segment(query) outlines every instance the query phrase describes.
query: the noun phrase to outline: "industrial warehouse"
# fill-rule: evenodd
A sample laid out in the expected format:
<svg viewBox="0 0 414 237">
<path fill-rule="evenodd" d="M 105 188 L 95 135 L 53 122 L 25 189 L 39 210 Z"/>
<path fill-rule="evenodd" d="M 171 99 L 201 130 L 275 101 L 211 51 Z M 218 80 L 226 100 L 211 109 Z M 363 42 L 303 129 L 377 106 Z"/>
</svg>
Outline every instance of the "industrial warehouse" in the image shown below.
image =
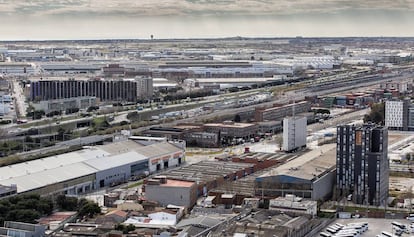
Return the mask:
<svg viewBox="0 0 414 237">
<path fill-rule="evenodd" d="M 177 166 L 184 162 L 185 156 L 185 144 L 180 142 L 152 141 L 128 140 L 100 146 L 86 147 L 82 150 L 3 167 L 0 168 L 0 189 L 15 189 L 17 194 L 28 193 L 38 193 L 43 195 L 64 193 L 70 195 L 75 195 L 89 192 L 103 187 L 115 185 L 126 181 L 132 176 L 152 173 L 165 168 Z"/>
<path fill-rule="evenodd" d="M 304 198 L 308 198 L 312 200 L 323 200 L 330 196 L 334 187 L 336 163 L 335 156 L 335 144 L 322 145 L 319 150 L 313 150 L 304 154 L 299 158 L 279 166 L 256 178 L 255 183 L 256 195 L 270 197 L 284 196 L 287 194 L 292 194 Z"/>
</svg>

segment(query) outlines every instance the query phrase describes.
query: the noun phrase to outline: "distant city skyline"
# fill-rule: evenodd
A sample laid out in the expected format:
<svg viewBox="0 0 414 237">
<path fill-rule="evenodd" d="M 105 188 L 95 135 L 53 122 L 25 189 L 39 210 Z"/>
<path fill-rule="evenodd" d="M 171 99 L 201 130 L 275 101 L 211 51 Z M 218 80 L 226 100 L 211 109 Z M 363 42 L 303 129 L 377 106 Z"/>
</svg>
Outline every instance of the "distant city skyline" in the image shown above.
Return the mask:
<svg viewBox="0 0 414 237">
<path fill-rule="evenodd" d="M 370 0 L 361 1 L 357 0 L 346 1 L 338 0 L 298 0 L 294 1 L 284 0 L 161 0 L 141 0 L 137 1 L 121 0 L 0 0 L 0 40 L 96 39 L 127 38 L 149 39 L 152 34 L 156 38 L 214 38 L 239 36 L 246 37 L 335 37 L 360 36 L 364 37 L 387 36 L 414 36 L 414 0 L 408 0 L 382 1 Z"/>
</svg>

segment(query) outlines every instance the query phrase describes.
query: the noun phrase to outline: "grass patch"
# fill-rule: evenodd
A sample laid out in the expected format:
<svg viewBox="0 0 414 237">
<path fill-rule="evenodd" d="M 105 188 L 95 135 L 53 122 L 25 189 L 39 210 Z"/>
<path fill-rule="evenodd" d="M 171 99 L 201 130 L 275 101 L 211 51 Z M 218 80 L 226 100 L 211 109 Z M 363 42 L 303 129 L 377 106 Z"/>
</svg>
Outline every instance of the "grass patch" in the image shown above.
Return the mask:
<svg viewBox="0 0 414 237">
<path fill-rule="evenodd" d="M 136 182 L 127 186 L 127 189 L 129 189 L 139 186 L 143 184 L 143 180 L 140 180 Z"/>
<path fill-rule="evenodd" d="M 318 212 L 317 216 L 320 218 L 328 218 L 332 219 L 330 218 L 335 218 L 336 214 L 336 212 L 332 213 L 333 212 Z"/>
<path fill-rule="evenodd" d="M 389 176 L 392 177 L 397 177 L 410 178 L 414 178 L 414 173 L 404 172 L 390 171 Z"/>
<path fill-rule="evenodd" d="M 213 151 L 186 151 L 186 156 L 201 155 L 217 155 L 223 153 L 223 149 L 219 149 L 221 150 Z"/>
</svg>

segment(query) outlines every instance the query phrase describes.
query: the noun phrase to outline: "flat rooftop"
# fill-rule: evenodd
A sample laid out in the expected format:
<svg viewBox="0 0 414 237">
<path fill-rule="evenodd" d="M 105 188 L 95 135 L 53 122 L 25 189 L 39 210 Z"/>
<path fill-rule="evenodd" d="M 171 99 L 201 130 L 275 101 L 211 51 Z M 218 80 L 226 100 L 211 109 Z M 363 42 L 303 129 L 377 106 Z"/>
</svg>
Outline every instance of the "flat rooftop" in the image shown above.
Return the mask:
<svg viewBox="0 0 414 237">
<path fill-rule="evenodd" d="M 215 193 L 230 193 L 253 197 L 255 194 L 255 179 L 260 176 L 267 173 L 271 170 L 275 168 L 278 164 L 263 170 L 260 170 L 244 177 L 240 178 L 233 182 L 227 182 L 220 186 L 209 191 Z M 258 158 L 259 160 L 266 159 L 275 159 L 283 161 L 294 159 L 298 157 L 302 154 L 301 152 L 295 153 L 290 153 L 279 152 L 275 153 L 252 153 L 242 154 L 241 156 L 253 155 L 253 157 L 259 156 Z M 236 157 L 241 157 L 239 156 L 233 156 Z M 261 155 L 266 155 L 264 157 Z"/>
<path fill-rule="evenodd" d="M 180 180 L 198 182 L 209 182 L 214 180 L 220 177 L 224 177 L 230 174 L 234 173 L 243 169 L 254 167 L 254 164 L 240 163 L 233 162 L 213 161 L 202 161 L 188 166 L 177 168 L 179 169 L 170 170 L 160 174 L 161 175 L 165 176 L 169 179 L 173 179 Z"/>
<path fill-rule="evenodd" d="M 190 187 L 194 185 L 194 182 L 188 181 L 177 180 L 167 179 L 167 183 L 163 184 L 160 184 L 160 186 L 167 187 Z"/>
<path fill-rule="evenodd" d="M 236 128 L 245 128 L 253 126 L 255 126 L 255 124 L 247 123 L 233 123 L 229 124 L 225 123 L 207 123 L 209 124 L 204 124 L 204 126 L 209 127 L 219 127 Z"/>
<path fill-rule="evenodd" d="M 136 162 L 144 162 L 150 158 L 182 151 L 181 149 L 167 142 L 156 143 L 146 146 L 133 141 L 124 141 L 101 146 L 90 147 L 82 150 L 49 157 L 7 166 L 0 167 L 0 185 L 17 185 L 17 189 L 18 193 L 32 190 L 56 183 L 58 183 L 77 178 L 88 176 L 100 171 Z"/>
<path fill-rule="evenodd" d="M 308 180 L 312 180 L 317 177 L 319 177 L 336 166 L 336 143 L 334 144 L 328 144 L 324 145 L 317 149 L 308 152 L 282 165 L 277 167 L 262 175 L 259 177 L 264 177 L 280 175 L 285 175 Z"/>
</svg>

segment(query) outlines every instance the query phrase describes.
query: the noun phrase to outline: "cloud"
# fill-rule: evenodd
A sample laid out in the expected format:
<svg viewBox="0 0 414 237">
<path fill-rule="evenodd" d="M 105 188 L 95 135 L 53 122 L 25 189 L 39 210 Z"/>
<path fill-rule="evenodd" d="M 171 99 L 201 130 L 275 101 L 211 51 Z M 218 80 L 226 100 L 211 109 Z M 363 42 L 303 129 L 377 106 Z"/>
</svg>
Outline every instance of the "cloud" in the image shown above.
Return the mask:
<svg viewBox="0 0 414 237">
<path fill-rule="evenodd" d="M 221 15 L 286 15 L 308 13 L 335 13 L 343 11 L 364 10 L 390 10 L 405 11 L 414 9 L 414 0 L 335 0 L 225 0 L 137 0 L 133 1 L 129 0 L 0 0 L 0 13 L 7 14 L 21 14 L 31 16 L 64 15 L 80 14 L 91 15 L 105 15 L 148 16 L 167 16 L 171 15 L 186 16 Z"/>
</svg>

